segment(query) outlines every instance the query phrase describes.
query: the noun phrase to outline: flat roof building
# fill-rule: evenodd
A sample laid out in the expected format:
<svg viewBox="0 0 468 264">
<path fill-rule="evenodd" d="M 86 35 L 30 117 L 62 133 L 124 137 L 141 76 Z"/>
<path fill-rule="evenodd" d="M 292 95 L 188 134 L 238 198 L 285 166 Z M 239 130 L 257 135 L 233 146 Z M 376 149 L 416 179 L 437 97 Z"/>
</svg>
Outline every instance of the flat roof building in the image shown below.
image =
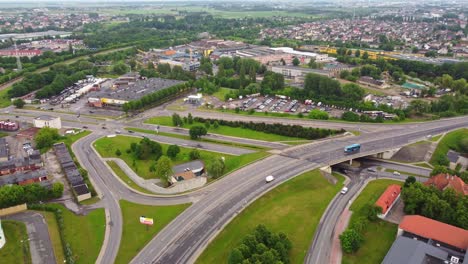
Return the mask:
<svg viewBox="0 0 468 264">
<path fill-rule="evenodd" d="M 34 127 L 39 128 L 48 127 L 52 128 L 61 129 L 61 121 L 60 117 L 55 117 L 47 115 L 41 115 L 43 116 L 39 116 L 34 119 L 33 122 Z"/>
</svg>

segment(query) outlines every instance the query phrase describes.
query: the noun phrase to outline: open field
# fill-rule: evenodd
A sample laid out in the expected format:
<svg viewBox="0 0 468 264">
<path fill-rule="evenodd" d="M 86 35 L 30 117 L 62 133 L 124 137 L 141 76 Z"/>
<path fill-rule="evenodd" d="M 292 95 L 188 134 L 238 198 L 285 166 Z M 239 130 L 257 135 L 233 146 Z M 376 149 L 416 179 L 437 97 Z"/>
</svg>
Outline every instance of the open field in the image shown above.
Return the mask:
<svg viewBox="0 0 468 264">
<path fill-rule="evenodd" d="M 1 250 L 0 248 L 0 263 L 12 263 L 19 264 L 21 263 L 28 264 L 32 263 L 29 248 L 29 244 L 28 237 L 25 224 L 21 222 L 9 220 L 4 220 L 1 222 L 5 237 L 7 242 Z"/>
<path fill-rule="evenodd" d="M 122 239 L 115 263 L 120 264 L 129 263 L 132 258 L 137 255 L 140 250 L 160 231 L 170 222 L 187 208 L 191 204 L 185 204 L 170 206 L 152 206 L 135 204 L 124 200 L 120 200 L 120 205 L 123 217 L 123 227 Z M 145 226 L 139 222 L 139 216 L 143 216 L 154 219 L 154 225 L 150 226 Z"/>
<path fill-rule="evenodd" d="M 63 215 L 65 229 L 64 230 L 64 235 L 66 242 L 70 244 L 76 263 L 81 264 L 90 263 L 94 263 L 98 256 L 104 239 L 105 227 L 105 218 L 104 209 L 97 209 L 90 212 L 84 216 L 80 216 L 76 215 L 61 205 L 57 204 L 51 204 L 49 205 L 58 208 L 62 211 Z"/>
<path fill-rule="evenodd" d="M 313 237 L 317 225 L 328 204 L 342 186 L 343 178 L 339 175 L 339 183 L 335 185 L 330 184 L 320 173 L 317 169 L 298 176 L 270 191 L 255 201 L 233 219 L 209 245 L 198 259 L 196 263 L 226 263 L 231 250 L 239 244 L 245 236 L 251 232 L 260 222 L 273 232 L 282 232 L 286 234 L 293 244 L 290 254 L 291 263 L 303 263 L 304 259 Z"/>
<path fill-rule="evenodd" d="M 394 241 L 396 236 L 397 225 L 379 219 L 375 222 L 371 222 L 368 224 L 364 233 L 364 241 L 360 249 L 355 254 L 347 254 L 343 253 L 342 264 L 372 264 L 381 262 Z M 353 213 L 349 223 L 351 223 L 360 217 L 365 216 L 365 212 L 363 212 L 364 206 L 368 204 L 374 204 L 380 196 L 390 184 L 403 184 L 399 181 L 382 179 L 369 182 L 368 184 L 351 206 L 350 209 Z"/>
<path fill-rule="evenodd" d="M 235 89 L 221 87 L 218 91 L 213 94 L 213 96 L 214 96 L 220 100 L 223 101 L 225 100 L 225 95 L 230 93 L 231 91 L 235 91 Z"/>
<path fill-rule="evenodd" d="M 135 170 L 135 172 L 143 178 L 147 179 L 156 177 L 153 173 L 149 171 L 149 167 L 156 161 L 150 159 L 148 160 L 138 160 L 134 158 L 132 153 L 127 153 L 126 150 L 130 148 L 131 143 L 137 143 L 141 141 L 141 138 L 124 136 L 119 135 L 111 138 L 106 137 L 100 139 L 95 142 L 94 146 L 98 152 L 103 157 L 107 157 L 120 158 L 126 162 L 129 166 Z M 257 152 L 236 156 L 202 150 L 199 150 L 201 157 L 207 167 L 215 159 L 223 157 L 225 158 L 225 163 L 226 167 L 225 174 L 233 171 L 251 162 L 261 158 L 265 157 L 269 154 L 265 152 Z M 174 165 L 190 161 L 189 154 L 193 149 L 180 147 L 181 151 L 173 161 Z M 169 145 L 165 144 L 161 144 L 164 155 L 165 154 Z M 115 153 L 118 148 L 122 152 L 121 156 L 118 157 Z"/>
<path fill-rule="evenodd" d="M 273 134 L 269 133 L 261 132 L 249 129 L 246 129 L 239 127 L 220 126 L 217 128 L 212 127 L 211 125 L 207 132 L 229 136 L 245 138 L 268 141 L 283 141 L 304 140 L 304 139 Z M 151 118 L 145 121 L 147 123 L 160 125 L 165 126 L 173 126 L 172 117 L 165 116 L 163 117 L 157 117 Z M 192 125 L 186 124 L 183 125 L 183 128 L 189 128 L 195 125 L 199 125 L 204 126 L 204 124 L 194 121 Z"/>
<path fill-rule="evenodd" d="M 450 149 L 454 150 L 458 152 L 462 152 L 460 148 L 459 144 L 463 138 L 467 138 L 468 136 L 468 129 L 466 128 L 462 129 L 456 130 L 446 134 L 439 142 L 432 156 L 430 163 L 433 165 L 437 165 L 436 161 L 438 156 L 442 155 L 446 155 L 447 153 Z"/>
<path fill-rule="evenodd" d="M 107 163 L 118 177 L 124 182 L 131 188 L 138 191 L 143 192 L 141 193 L 153 194 L 153 193 L 141 187 L 132 180 L 114 161 L 107 161 Z"/>
</svg>

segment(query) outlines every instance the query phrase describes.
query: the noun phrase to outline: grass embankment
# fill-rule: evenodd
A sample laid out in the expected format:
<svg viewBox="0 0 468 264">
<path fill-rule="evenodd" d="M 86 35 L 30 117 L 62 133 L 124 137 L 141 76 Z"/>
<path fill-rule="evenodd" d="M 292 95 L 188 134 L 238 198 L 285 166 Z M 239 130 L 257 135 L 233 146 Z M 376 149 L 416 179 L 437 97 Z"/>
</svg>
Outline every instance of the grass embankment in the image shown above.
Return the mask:
<svg viewBox="0 0 468 264">
<path fill-rule="evenodd" d="M 413 163 L 413 165 L 422 167 L 430 169 L 433 169 L 433 167 L 427 163 L 425 162 L 421 162 L 419 163 Z"/>
<path fill-rule="evenodd" d="M 153 193 L 141 187 L 132 180 L 120 167 L 116 162 L 112 161 L 107 161 L 107 163 L 118 177 L 124 182 L 131 188 L 138 191 L 149 194 L 153 194 Z"/>
<path fill-rule="evenodd" d="M 239 244 L 248 233 L 249 235 L 258 224 L 265 224 L 267 228 L 273 232 L 284 232 L 292 242 L 292 249 L 290 253 L 291 263 L 303 263 L 304 259 L 313 237 L 314 233 L 322 215 L 331 200 L 342 186 L 343 178 L 339 175 L 339 183 L 335 185 L 330 184 L 320 173 L 318 169 L 298 176 L 270 191 L 251 204 L 230 222 L 214 240 L 210 243 L 201 256 L 197 259 L 197 263 L 226 263 L 231 250 Z"/>
<path fill-rule="evenodd" d="M 17 264 L 21 263 L 28 264 L 32 263 L 30 253 L 28 237 L 26 227 L 24 223 L 16 221 L 8 220 L 3 220 L 1 223 L 5 235 L 6 243 L 3 248 L 0 249 L 0 263 L 13 263 Z"/>
<path fill-rule="evenodd" d="M 120 263 L 125 264 L 130 262 L 133 257 L 137 255 L 140 250 L 158 233 L 170 222 L 187 208 L 191 204 L 185 204 L 170 206 L 154 206 L 135 204 L 124 200 L 120 200 L 120 205 L 123 217 L 123 229 L 122 238 L 118 254 L 115 263 L 118 264 Z M 151 226 L 145 226 L 139 222 L 139 216 L 143 216 L 154 219 L 154 224 Z"/>
<path fill-rule="evenodd" d="M 76 263 L 95 263 L 100 251 L 104 238 L 106 220 L 105 219 L 104 209 L 97 209 L 90 212 L 85 216 L 78 216 L 73 213 L 61 205 L 57 204 L 51 204 L 49 205 L 62 210 L 64 222 L 64 235 L 66 242 L 70 244 Z"/>
<path fill-rule="evenodd" d="M 65 259 L 64 252 L 61 240 L 58 226 L 56 218 L 54 214 L 55 213 L 44 211 L 36 211 L 43 215 L 47 223 L 49 234 L 53 248 L 55 257 L 57 263 L 64 263 Z"/>
<path fill-rule="evenodd" d="M 208 129 L 208 132 L 222 135 L 245 138 L 267 141 L 282 141 L 305 140 L 300 138 L 295 137 L 291 137 L 274 134 L 267 133 L 239 127 L 235 127 L 223 126 L 220 125 L 217 129 L 212 126 Z M 168 126 L 173 126 L 172 117 L 166 116 L 161 117 L 157 117 L 151 118 L 145 121 L 145 123 L 155 124 L 159 125 Z M 183 128 L 190 128 L 191 126 L 198 125 L 204 126 L 204 123 L 194 122 L 191 125 L 187 124 L 183 124 Z"/>
<path fill-rule="evenodd" d="M 436 142 L 444 135 L 442 134 L 440 135 L 439 135 L 431 137 L 430 141 L 435 142 Z"/>
<path fill-rule="evenodd" d="M 123 160 L 140 176 L 146 179 L 155 178 L 154 173 L 150 172 L 149 168 L 155 161 L 151 159 L 147 160 L 140 160 L 134 159 L 134 155 L 131 153 L 127 153 L 126 150 L 130 148 L 131 143 L 140 143 L 141 138 L 118 135 L 119 136 L 108 138 L 110 137 L 101 138 L 95 142 L 94 146 L 101 156 L 107 158 L 119 158 Z M 235 170 L 249 163 L 261 158 L 265 157 L 269 154 L 265 152 L 257 152 L 236 156 L 221 153 L 199 150 L 201 158 L 204 162 L 206 167 L 214 160 L 218 158 L 224 157 L 226 166 L 225 173 L 226 174 Z M 181 151 L 173 161 L 174 165 L 190 161 L 189 154 L 192 149 L 188 148 L 180 147 Z M 166 153 L 169 145 L 165 144 L 161 144 L 163 153 Z M 121 156 L 117 156 L 115 153 L 118 148 L 122 152 Z"/>
<path fill-rule="evenodd" d="M 235 142 L 218 140 L 207 138 L 201 138 L 196 141 L 211 143 L 226 145 L 230 146 L 237 147 L 245 148 L 255 150 L 267 150 L 267 148 L 263 148 L 263 147 L 245 144 L 237 143 Z M 130 130 L 136 132 L 151 134 L 165 136 L 182 139 L 187 140 L 191 140 L 190 136 L 181 134 L 162 132 L 158 132 L 151 130 L 147 129 L 135 128 L 131 127 L 127 127 L 123 129 Z M 305 142 L 301 141 L 290 141 L 294 143 L 299 142 L 299 144 L 303 144 Z M 304 140 L 308 143 L 310 141 Z"/>
<path fill-rule="evenodd" d="M 11 90 L 11 87 L 8 87 L 8 88 L 1 90 L 0 91 L 0 108 L 4 108 L 10 106 L 12 104 L 11 100 L 8 96 L 8 91 Z"/>
<path fill-rule="evenodd" d="M 379 219 L 375 222 L 369 222 L 364 233 L 364 241 L 360 249 L 355 254 L 347 254 L 343 253 L 342 262 L 344 264 L 355 264 L 353 263 L 368 264 L 381 263 L 387 252 L 391 246 L 395 239 L 397 230 L 397 225 Z M 383 179 L 370 182 L 368 184 L 351 206 L 350 209 L 353 213 L 350 220 L 350 224 L 360 217 L 366 217 L 365 213 L 363 209 L 368 204 L 374 204 L 387 187 L 392 184 L 402 184 L 402 182 Z"/>
<path fill-rule="evenodd" d="M 460 147 L 460 143 L 462 139 L 468 137 L 468 131 L 467 127 L 462 129 L 456 130 L 446 134 L 439 142 L 437 147 L 434 152 L 430 161 L 430 162 L 433 166 L 438 165 L 437 162 L 437 157 L 442 156 L 446 156 L 449 150 L 454 150 L 458 152 L 463 152 Z"/>
</svg>

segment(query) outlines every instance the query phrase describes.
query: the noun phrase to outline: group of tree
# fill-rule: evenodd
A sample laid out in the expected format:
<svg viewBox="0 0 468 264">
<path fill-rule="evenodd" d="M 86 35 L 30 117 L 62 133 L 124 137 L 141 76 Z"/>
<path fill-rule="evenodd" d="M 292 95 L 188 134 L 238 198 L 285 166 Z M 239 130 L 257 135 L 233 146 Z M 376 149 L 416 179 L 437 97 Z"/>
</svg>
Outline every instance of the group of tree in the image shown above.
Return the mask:
<svg viewBox="0 0 468 264">
<path fill-rule="evenodd" d="M 191 127 L 190 126 L 189 133 L 191 139 L 194 140 L 198 139 L 207 134 L 207 128 L 203 126 L 199 125 L 195 125 Z"/>
<path fill-rule="evenodd" d="M 355 219 L 353 219 L 348 228 L 339 236 L 342 248 L 344 252 L 349 254 L 357 252 L 362 245 L 364 241 L 364 237 L 363 235 L 368 227 L 370 222 L 374 222 L 378 220 L 377 215 L 382 212 L 382 208 L 371 204 L 366 204 L 361 208 L 359 212 L 354 212 L 360 216 Z"/>
<path fill-rule="evenodd" d="M 453 188 L 447 188 L 441 191 L 432 186 L 427 186 L 415 181 L 407 183 L 402 189 L 401 196 L 404 203 L 404 212 L 407 214 L 417 214 L 439 221 L 465 229 L 468 229 L 468 196 L 457 193 Z"/>
<path fill-rule="evenodd" d="M 150 159 L 154 160 L 158 160 L 163 154 L 162 150 L 162 146 L 158 143 L 149 139 L 149 138 L 145 137 L 138 143 L 132 142 L 130 146 L 130 153 L 133 153 L 137 159 L 142 160 L 146 160 Z"/>
<path fill-rule="evenodd" d="M 170 79 L 186 81 L 191 81 L 195 80 L 195 72 L 186 71 L 180 66 L 177 65 L 172 67 L 167 63 L 159 63 L 155 69 L 153 62 L 149 62 L 147 68 L 142 68 L 139 73 L 142 76 L 150 78 L 154 78 L 156 77 Z"/>
<path fill-rule="evenodd" d="M 306 75 L 304 86 L 304 93 L 306 93 L 306 96 L 310 98 L 316 98 L 316 100 L 320 100 L 345 101 L 347 105 L 361 101 L 365 93 L 363 89 L 359 85 L 351 83 L 342 86 L 337 80 L 334 80 L 326 76 L 322 76 L 314 73 L 310 73 Z"/>
<path fill-rule="evenodd" d="M 46 150 L 53 146 L 53 144 L 57 142 L 61 137 L 58 132 L 58 130 L 54 128 L 44 127 L 45 128 L 41 128 L 35 136 L 34 140 L 35 140 L 37 149 Z"/>
<path fill-rule="evenodd" d="M 56 182 L 50 188 L 44 187 L 38 184 L 18 185 L 4 186 L 0 187 L 0 208 L 4 208 L 13 206 L 25 203 L 37 203 L 40 201 L 46 201 L 50 199 L 59 198 L 63 195 L 63 184 Z"/>
<path fill-rule="evenodd" d="M 188 83 L 181 83 L 152 93 L 144 96 L 138 100 L 134 100 L 124 104 L 122 108 L 127 114 L 130 111 L 134 111 L 147 108 L 156 106 L 169 100 L 181 94 L 191 90 L 191 85 Z"/>
<path fill-rule="evenodd" d="M 282 233 L 274 233 L 269 230 L 263 225 L 259 225 L 254 229 L 252 233 L 247 235 L 242 241 L 242 243 L 231 251 L 228 258 L 228 263 L 231 264 L 270 263 L 282 263 L 286 264 L 290 263 L 289 255 L 292 245 L 290 241 L 286 235 Z"/>
<path fill-rule="evenodd" d="M 199 117 L 195 117 L 193 121 L 204 123 L 208 122 L 212 124 L 216 122 L 220 125 L 224 126 L 235 127 L 240 127 L 245 129 L 249 129 L 262 132 L 286 136 L 302 138 L 307 139 L 318 139 L 327 137 L 333 135 L 339 134 L 344 132 L 344 130 L 336 130 L 304 127 L 297 125 L 286 125 L 278 123 L 274 124 L 259 123 L 238 121 L 232 121 L 213 119 L 207 119 Z"/>
</svg>

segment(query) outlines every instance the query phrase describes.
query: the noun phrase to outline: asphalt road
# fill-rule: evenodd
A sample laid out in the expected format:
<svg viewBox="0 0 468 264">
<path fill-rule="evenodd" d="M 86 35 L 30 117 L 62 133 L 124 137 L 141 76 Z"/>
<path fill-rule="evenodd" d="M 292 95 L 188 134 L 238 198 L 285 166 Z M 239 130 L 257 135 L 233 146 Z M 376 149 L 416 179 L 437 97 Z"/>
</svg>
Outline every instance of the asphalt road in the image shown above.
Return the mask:
<svg viewBox="0 0 468 264">
<path fill-rule="evenodd" d="M 55 264 L 56 262 L 54 253 L 48 230 L 47 224 L 43 216 L 39 213 L 31 211 L 27 211 L 19 213 L 13 215 L 5 216 L 4 219 L 9 219 L 23 222 L 26 226 L 27 230 L 30 248 L 32 263 L 35 264 Z M 28 241 L 23 241 L 24 244 Z"/>
</svg>

